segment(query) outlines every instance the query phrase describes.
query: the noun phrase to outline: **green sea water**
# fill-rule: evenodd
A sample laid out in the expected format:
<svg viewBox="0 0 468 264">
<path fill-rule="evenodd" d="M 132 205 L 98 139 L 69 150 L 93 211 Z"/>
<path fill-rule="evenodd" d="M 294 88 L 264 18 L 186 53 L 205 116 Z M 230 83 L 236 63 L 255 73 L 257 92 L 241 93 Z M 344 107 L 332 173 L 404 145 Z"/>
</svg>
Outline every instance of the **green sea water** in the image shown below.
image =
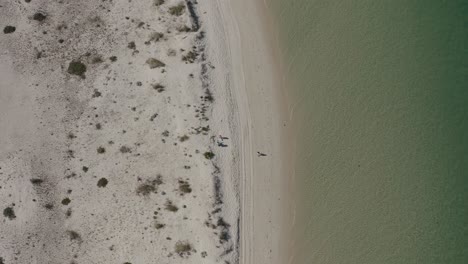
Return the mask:
<svg viewBox="0 0 468 264">
<path fill-rule="evenodd" d="M 352 1 L 330 0 L 270 0 L 283 42 L 284 66 L 290 79 L 296 131 L 297 150 L 295 163 L 296 203 L 296 220 L 294 232 L 293 264 L 345 264 L 468 263 L 468 1 L 356 0 Z"/>
</svg>

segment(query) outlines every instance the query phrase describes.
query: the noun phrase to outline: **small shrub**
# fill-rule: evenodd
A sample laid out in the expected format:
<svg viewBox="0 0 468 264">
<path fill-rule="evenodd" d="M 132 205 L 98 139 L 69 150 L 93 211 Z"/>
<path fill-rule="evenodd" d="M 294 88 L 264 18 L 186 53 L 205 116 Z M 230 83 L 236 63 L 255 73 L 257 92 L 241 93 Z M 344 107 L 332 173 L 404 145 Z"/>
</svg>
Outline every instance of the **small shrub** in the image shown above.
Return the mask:
<svg viewBox="0 0 468 264">
<path fill-rule="evenodd" d="M 125 146 L 121 146 L 119 150 L 120 150 L 121 153 L 130 153 L 131 151 L 132 150 L 128 147 L 124 145 Z"/>
<path fill-rule="evenodd" d="M 77 241 L 81 241 L 81 236 L 76 231 L 68 230 L 67 233 L 69 236 L 70 240 L 75 241 L 75 240 Z"/>
<path fill-rule="evenodd" d="M 87 69 L 86 65 L 84 64 L 80 61 L 74 61 L 70 62 L 67 72 L 70 74 L 79 76 L 83 77 Z"/>
<path fill-rule="evenodd" d="M 176 16 L 180 16 L 184 13 L 185 9 L 185 7 L 184 3 L 179 3 L 179 4 L 175 6 L 169 7 L 169 13 L 172 15 Z"/>
<path fill-rule="evenodd" d="M 151 41 L 156 42 L 157 42 L 163 38 L 164 36 L 164 34 L 159 32 L 154 32 L 150 34 L 149 39 L 150 43 Z"/>
<path fill-rule="evenodd" d="M 34 178 L 30 180 L 31 183 L 35 185 L 39 185 L 43 183 L 43 180 L 42 179 Z"/>
<path fill-rule="evenodd" d="M 97 185 L 98 187 L 103 188 L 107 186 L 108 182 L 109 181 L 105 178 L 100 178 L 102 179 L 98 180 Z"/>
<path fill-rule="evenodd" d="M 189 63 L 193 63 L 197 58 L 198 54 L 197 53 L 193 51 L 189 51 L 187 54 L 182 56 L 182 60 Z"/>
<path fill-rule="evenodd" d="M 91 63 L 95 64 L 102 63 L 103 61 L 102 57 L 98 55 L 96 56 L 94 56 L 91 61 Z"/>
<path fill-rule="evenodd" d="M 155 6 L 159 6 L 165 3 L 165 0 L 154 0 L 154 4 Z"/>
<path fill-rule="evenodd" d="M 179 190 L 183 193 L 191 193 L 192 191 L 192 190 L 189 183 L 188 182 L 183 180 L 180 180 L 178 181 L 179 185 Z"/>
<path fill-rule="evenodd" d="M 111 56 L 109 59 L 113 62 L 117 61 L 117 57 L 115 56 Z"/>
<path fill-rule="evenodd" d="M 155 225 L 156 230 L 157 229 L 161 229 L 165 227 L 165 224 L 157 223 Z"/>
<path fill-rule="evenodd" d="M 40 22 L 46 19 L 47 16 L 45 14 L 38 12 L 39 13 L 35 13 L 33 16 L 33 19 L 37 21 L 41 21 Z"/>
<path fill-rule="evenodd" d="M 187 242 L 182 241 L 178 241 L 175 245 L 175 251 L 179 256 L 183 257 L 189 255 L 192 250 L 193 249 L 191 244 Z"/>
<path fill-rule="evenodd" d="M 4 209 L 3 212 L 4 217 L 9 218 L 7 219 L 12 220 L 16 218 L 16 216 L 13 208 L 12 207 L 8 207 Z"/>
<path fill-rule="evenodd" d="M 187 141 L 189 138 L 189 136 L 185 135 L 179 138 L 180 143 L 181 142 Z"/>
<path fill-rule="evenodd" d="M 130 49 L 136 50 L 134 49 L 136 49 L 136 45 L 134 41 L 132 41 L 128 43 L 127 47 Z"/>
<path fill-rule="evenodd" d="M 215 154 L 214 153 L 210 151 L 211 152 L 205 152 L 204 155 L 205 158 L 210 160 L 214 158 L 215 156 Z"/>
<path fill-rule="evenodd" d="M 60 202 L 64 205 L 66 205 L 70 204 L 71 200 L 69 198 L 65 198 Z"/>
<path fill-rule="evenodd" d="M 50 203 L 48 203 L 44 205 L 45 208 L 49 210 L 52 210 L 54 207 L 54 205 Z"/>
<path fill-rule="evenodd" d="M 179 27 L 178 26 L 177 31 L 182 32 L 190 32 L 192 29 L 186 25 L 184 25 Z"/>
<path fill-rule="evenodd" d="M 150 69 L 158 68 L 160 67 L 164 67 L 165 65 L 166 64 L 161 61 L 157 59 L 154 58 L 150 58 L 146 60 L 146 63 L 149 65 Z"/>
<path fill-rule="evenodd" d="M 92 97 L 94 98 L 101 97 L 102 94 L 99 90 L 95 89 L 94 90 Z"/>
<path fill-rule="evenodd" d="M 98 147 L 97 152 L 97 153 L 102 154 L 106 152 L 105 148 L 101 146 L 102 147 Z"/>
<path fill-rule="evenodd" d="M 165 91 L 165 86 L 162 85 L 158 83 L 159 84 L 153 84 L 152 87 L 154 89 L 160 93 L 164 91 Z"/>
<path fill-rule="evenodd" d="M 163 183 L 161 175 L 157 175 L 156 179 L 148 180 L 144 183 L 139 186 L 138 187 L 136 191 L 137 194 L 139 195 L 146 196 L 152 193 L 156 193 L 157 189 L 157 186 L 162 184 Z"/>
<path fill-rule="evenodd" d="M 165 209 L 171 212 L 176 212 L 178 211 L 178 207 L 173 204 L 172 201 L 168 200 L 165 205 Z"/>
<path fill-rule="evenodd" d="M 3 32 L 5 33 L 3 34 L 8 34 L 12 33 L 16 31 L 16 27 L 12 26 L 5 26 Z"/>
</svg>

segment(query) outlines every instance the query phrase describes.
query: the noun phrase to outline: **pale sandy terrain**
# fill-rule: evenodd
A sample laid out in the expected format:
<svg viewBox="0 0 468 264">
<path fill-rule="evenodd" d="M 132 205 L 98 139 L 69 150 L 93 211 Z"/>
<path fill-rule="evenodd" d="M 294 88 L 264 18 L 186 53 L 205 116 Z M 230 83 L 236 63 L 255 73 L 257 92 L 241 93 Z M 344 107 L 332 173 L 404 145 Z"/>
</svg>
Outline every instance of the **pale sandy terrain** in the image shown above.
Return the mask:
<svg viewBox="0 0 468 264">
<path fill-rule="evenodd" d="M 120 263 L 124 264 L 169 263 L 282 263 L 283 253 L 280 236 L 283 162 L 280 156 L 282 126 L 277 89 L 271 60 L 256 10 L 249 1 L 101 1 L 55 1 L 33 0 L 29 2 L 11 1 L 0 4 L 0 110 L 0 204 L 3 214 L 0 223 L 0 263 Z M 267 153 L 266 157 L 257 157 L 256 151 Z"/>
</svg>

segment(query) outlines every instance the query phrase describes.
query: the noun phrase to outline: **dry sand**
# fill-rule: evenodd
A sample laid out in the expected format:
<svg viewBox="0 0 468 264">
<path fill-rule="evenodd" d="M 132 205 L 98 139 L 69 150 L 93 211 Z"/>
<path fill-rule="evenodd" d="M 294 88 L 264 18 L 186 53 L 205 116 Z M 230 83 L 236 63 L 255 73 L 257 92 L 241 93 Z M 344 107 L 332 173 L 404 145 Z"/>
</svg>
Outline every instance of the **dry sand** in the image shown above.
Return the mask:
<svg viewBox="0 0 468 264">
<path fill-rule="evenodd" d="M 0 3 L 0 198 L 3 215 L 0 224 L 0 263 L 132 263 L 284 263 L 280 236 L 283 171 L 280 142 L 284 123 L 280 114 L 278 83 L 274 77 L 275 70 L 255 4 L 245 1 L 100 1 L 57 1 L 34 0 Z M 257 157 L 256 151 L 267 153 L 266 157 Z M 15 27 L 14 32 L 6 33 L 8 25 Z"/>
</svg>

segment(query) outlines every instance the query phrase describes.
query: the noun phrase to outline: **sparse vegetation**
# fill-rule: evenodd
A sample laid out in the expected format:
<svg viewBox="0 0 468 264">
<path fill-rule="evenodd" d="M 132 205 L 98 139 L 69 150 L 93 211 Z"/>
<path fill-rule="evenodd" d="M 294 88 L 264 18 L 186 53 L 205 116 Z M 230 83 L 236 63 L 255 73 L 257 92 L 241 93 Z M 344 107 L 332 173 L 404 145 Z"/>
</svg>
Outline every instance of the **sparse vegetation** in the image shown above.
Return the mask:
<svg viewBox="0 0 468 264">
<path fill-rule="evenodd" d="M 214 158 L 215 156 L 216 155 L 212 152 L 210 150 L 209 152 L 205 152 L 204 155 L 205 158 L 210 160 Z"/>
<path fill-rule="evenodd" d="M 165 209 L 171 212 L 176 212 L 178 211 L 178 207 L 171 202 L 173 201 L 168 200 L 165 205 Z"/>
<path fill-rule="evenodd" d="M 97 148 L 97 153 L 102 154 L 106 152 L 105 148 L 101 146 Z"/>
<path fill-rule="evenodd" d="M 157 223 L 155 225 L 156 230 L 157 229 L 161 229 L 165 227 L 165 224 Z"/>
<path fill-rule="evenodd" d="M 130 49 L 136 50 L 134 49 L 136 49 L 136 45 L 134 41 L 132 41 L 128 43 L 127 47 Z"/>
<path fill-rule="evenodd" d="M 30 180 L 31 183 L 35 185 L 39 185 L 43 183 L 43 180 L 38 178 L 34 178 Z"/>
<path fill-rule="evenodd" d="M 183 180 L 180 180 L 178 181 L 179 185 L 179 190 L 182 194 L 191 193 L 192 191 L 192 190 L 189 183 L 188 182 Z"/>
<path fill-rule="evenodd" d="M 68 229 L 67 233 L 69 236 L 70 240 L 75 241 L 81 241 L 81 237 L 80 234 L 75 231 L 69 230 Z"/>
<path fill-rule="evenodd" d="M 182 56 L 182 60 L 189 63 L 193 63 L 197 58 L 198 54 L 197 53 L 193 51 L 189 51 L 188 53 L 187 51 L 187 54 Z"/>
<path fill-rule="evenodd" d="M 3 212 L 4 217 L 9 218 L 7 219 L 12 220 L 16 218 L 16 216 L 13 208 L 12 207 L 8 207 L 4 209 Z"/>
<path fill-rule="evenodd" d="M 175 6 L 169 7 L 169 10 L 168 10 L 170 14 L 176 16 L 180 16 L 184 13 L 185 9 L 185 4 L 183 3 L 179 3 L 179 4 Z"/>
<path fill-rule="evenodd" d="M 159 32 L 154 32 L 150 34 L 149 39 L 150 43 L 151 41 L 156 42 L 157 42 L 163 38 L 164 36 L 164 34 Z"/>
<path fill-rule="evenodd" d="M 128 147 L 124 145 L 125 146 L 121 146 L 119 150 L 120 150 L 121 153 L 131 153 L 131 149 Z"/>
<path fill-rule="evenodd" d="M 156 193 L 157 189 L 157 186 L 161 185 L 163 183 L 161 174 L 160 176 L 159 174 L 155 179 L 148 180 L 140 185 L 138 187 L 136 191 L 137 194 L 143 196 L 147 196 L 152 193 Z"/>
<path fill-rule="evenodd" d="M 40 22 L 46 19 L 47 16 L 44 14 L 40 12 L 38 12 L 33 15 L 33 19 L 37 21 L 41 21 Z"/>
<path fill-rule="evenodd" d="M 98 187 L 103 188 L 107 186 L 108 182 L 109 181 L 105 178 L 102 178 L 98 180 L 97 185 Z"/>
<path fill-rule="evenodd" d="M 67 72 L 70 74 L 79 76 L 83 77 L 87 69 L 86 65 L 84 64 L 80 61 L 74 61 L 70 62 Z"/>
<path fill-rule="evenodd" d="M 165 0 L 154 0 L 154 4 L 155 6 L 159 6 L 165 3 Z"/>
<path fill-rule="evenodd" d="M 185 135 L 184 135 L 180 137 L 179 140 L 181 142 L 187 141 L 189 138 L 189 136 Z"/>
<path fill-rule="evenodd" d="M 149 65 L 150 69 L 158 68 L 160 67 L 164 67 L 165 65 L 166 64 L 161 61 L 157 59 L 154 58 L 150 58 L 146 60 L 146 63 Z"/>
<path fill-rule="evenodd" d="M 184 257 L 190 255 L 190 253 L 193 249 L 192 245 L 188 242 L 184 241 L 178 241 L 175 245 L 175 251 L 180 257 Z"/>
<path fill-rule="evenodd" d="M 162 85 L 158 83 L 159 84 L 153 84 L 152 87 L 154 89 L 160 93 L 164 91 L 165 91 L 165 86 Z"/>
<path fill-rule="evenodd" d="M 12 26 L 5 26 L 3 32 L 5 33 L 3 34 L 8 34 L 12 33 L 16 31 L 16 27 Z"/>
<path fill-rule="evenodd" d="M 95 89 L 94 89 L 92 97 L 95 98 L 100 97 L 102 94 L 99 90 Z"/>
<path fill-rule="evenodd" d="M 64 205 L 66 205 L 70 204 L 71 200 L 69 198 L 65 198 L 60 202 Z"/>
</svg>

